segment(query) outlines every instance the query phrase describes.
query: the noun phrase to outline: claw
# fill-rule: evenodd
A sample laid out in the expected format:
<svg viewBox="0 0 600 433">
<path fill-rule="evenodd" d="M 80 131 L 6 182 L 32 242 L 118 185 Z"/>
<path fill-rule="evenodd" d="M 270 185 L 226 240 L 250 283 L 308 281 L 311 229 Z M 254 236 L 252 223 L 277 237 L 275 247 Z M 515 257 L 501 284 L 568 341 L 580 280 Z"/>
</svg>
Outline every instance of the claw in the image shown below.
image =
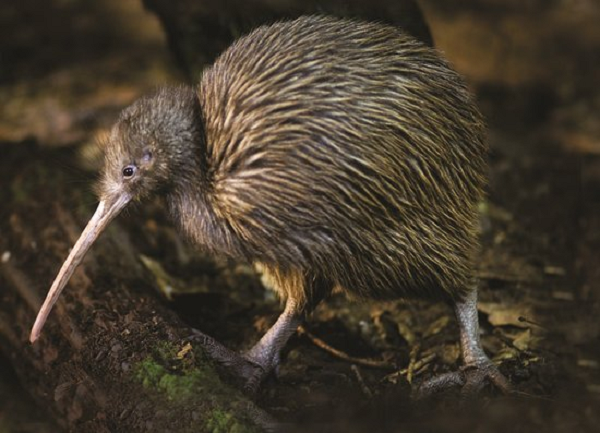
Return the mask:
<svg viewBox="0 0 600 433">
<path fill-rule="evenodd" d="M 252 394 L 256 393 L 262 383 L 269 375 L 273 374 L 276 378 L 279 377 L 280 358 L 280 354 L 277 352 L 270 361 L 265 362 L 259 358 L 253 357 L 249 351 L 241 356 L 249 363 L 250 363 L 257 367 L 255 371 L 246 377 L 246 384 L 244 385 L 244 389 Z"/>
<path fill-rule="evenodd" d="M 490 361 L 478 366 L 466 366 L 463 374 L 466 376 L 466 380 L 461 392 L 464 395 L 475 395 L 481 392 L 486 384 L 486 383 L 490 383 L 493 385 L 503 393 L 507 394 L 511 392 L 511 385 L 505 377 L 491 361 Z"/>
<path fill-rule="evenodd" d="M 272 373 L 279 374 L 280 352 L 284 344 L 295 331 L 300 321 L 299 315 L 296 311 L 296 305 L 288 301 L 286 309 L 275 324 L 259 342 L 246 353 L 241 354 L 230 350 L 217 341 L 199 331 L 195 330 L 190 337 L 191 340 L 199 341 L 212 359 L 225 368 L 248 394 L 255 395 L 263 381 Z"/>
<path fill-rule="evenodd" d="M 269 372 L 259 363 L 247 356 L 238 353 L 227 348 L 217 341 L 195 329 L 193 334 L 188 337 L 189 340 L 199 342 L 202 347 L 213 360 L 227 371 L 246 393 L 252 395 L 256 394 L 262 382 Z"/>
<path fill-rule="evenodd" d="M 244 392 L 249 395 L 254 396 L 258 391 L 264 379 L 268 376 L 269 372 L 259 365 L 251 361 L 247 361 L 255 365 L 257 367 L 251 372 L 243 377 L 245 381 L 242 387 Z"/>
<path fill-rule="evenodd" d="M 505 377 L 491 361 L 487 360 L 474 364 L 466 365 L 457 371 L 443 374 L 432 378 L 420 384 L 416 392 L 417 399 L 424 399 L 442 391 L 452 388 L 460 387 L 462 396 L 471 396 L 479 394 L 483 389 L 487 383 L 491 383 L 504 394 L 510 393 L 512 388 L 509 382 Z"/>
</svg>

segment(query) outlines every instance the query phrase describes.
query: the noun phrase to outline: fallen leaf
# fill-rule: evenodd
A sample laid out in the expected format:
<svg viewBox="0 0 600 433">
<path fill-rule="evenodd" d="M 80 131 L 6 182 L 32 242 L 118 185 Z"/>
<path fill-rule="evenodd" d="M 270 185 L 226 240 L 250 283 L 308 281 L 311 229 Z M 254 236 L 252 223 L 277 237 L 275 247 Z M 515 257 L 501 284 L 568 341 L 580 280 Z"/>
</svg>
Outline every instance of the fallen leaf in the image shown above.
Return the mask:
<svg viewBox="0 0 600 433">
<path fill-rule="evenodd" d="M 181 350 L 177 353 L 176 357 L 179 359 L 183 359 L 187 353 L 188 353 L 192 350 L 192 346 L 190 343 L 186 343 Z"/>
<path fill-rule="evenodd" d="M 530 318 L 532 316 L 531 307 L 519 304 L 510 306 L 497 303 L 479 303 L 478 310 L 488 315 L 488 321 L 494 326 L 515 326 L 521 328 L 529 328 L 531 324 L 530 320 L 525 321 L 521 319 L 524 317 Z"/>
<path fill-rule="evenodd" d="M 541 338 L 537 336 L 532 333 L 531 329 L 527 329 L 520 333 L 513 341 L 513 346 L 522 351 L 534 349 L 538 347 L 541 340 Z"/>
</svg>

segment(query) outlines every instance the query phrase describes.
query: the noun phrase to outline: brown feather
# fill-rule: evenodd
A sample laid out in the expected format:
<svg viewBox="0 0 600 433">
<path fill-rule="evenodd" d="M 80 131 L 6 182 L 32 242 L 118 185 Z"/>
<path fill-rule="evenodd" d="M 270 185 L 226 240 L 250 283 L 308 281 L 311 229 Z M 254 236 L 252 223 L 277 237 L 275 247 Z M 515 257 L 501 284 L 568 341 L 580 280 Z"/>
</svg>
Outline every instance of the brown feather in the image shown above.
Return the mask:
<svg viewBox="0 0 600 433">
<path fill-rule="evenodd" d="M 367 298 L 425 297 L 457 300 L 473 289 L 473 259 L 477 249 L 477 204 L 482 198 L 486 172 L 485 130 L 482 118 L 461 77 L 453 71 L 439 53 L 392 26 L 326 17 L 311 16 L 261 27 L 231 45 L 203 75 L 197 89 L 182 88 L 166 90 L 143 100 L 124 115 L 115 130 L 114 142 L 147 143 L 157 156 L 140 195 L 166 184 L 165 193 L 174 217 L 192 241 L 211 251 L 262 264 L 284 297 L 292 297 L 301 303 L 323 297 L 335 286 Z M 123 144 L 107 158 L 114 171 L 126 161 L 115 153 L 135 154 Z M 171 112 L 167 120 L 151 114 L 159 109 Z"/>
</svg>

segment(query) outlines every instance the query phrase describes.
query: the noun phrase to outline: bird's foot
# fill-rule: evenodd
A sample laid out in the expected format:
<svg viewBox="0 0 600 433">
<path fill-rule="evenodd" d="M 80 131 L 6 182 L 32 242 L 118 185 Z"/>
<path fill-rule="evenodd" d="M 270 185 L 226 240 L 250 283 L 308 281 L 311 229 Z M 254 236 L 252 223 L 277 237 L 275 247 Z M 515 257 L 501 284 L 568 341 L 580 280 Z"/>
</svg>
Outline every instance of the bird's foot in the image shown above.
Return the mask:
<svg viewBox="0 0 600 433">
<path fill-rule="evenodd" d="M 248 362 L 258 367 L 247 379 L 246 383 L 244 388 L 249 392 L 254 393 L 257 391 L 261 384 L 269 375 L 274 374 L 277 378 L 279 374 L 280 357 L 278 353 L 268 357 L 256 350 L 258 345 L 242 355 Z"/>
<path fill-rule="evenodd" d="M 505 394 L 511 393 L 512 388 L 509 382 L 493 363 L 488 359 L 484 359 L 461 367 L 458 371 L 442 374 L 434 377 L 422 383 L 415 392 L 418 399 L 426 398 L 445 390 L 452 388 L 460 387 L 462 396 L 470 396 L 475 395 L 482 391 L 485 385 L 490 383 Z"/>
<path fill-rule="evenodd" d="M 200 343 L 200 345 L 212 360 L 225 369 L 227 373 L 231 375 L 236 383 L 246 392 L 252 395 L 257 392 L 262 382 L 268 375 L 271 370 L 268 366 L 262 365 L 259 361 L 254 359 L 246 354 L 241 354 L 229 349 L 216 340 L 194 329 L 194 333 L 187 339 Z"/>
</svg>

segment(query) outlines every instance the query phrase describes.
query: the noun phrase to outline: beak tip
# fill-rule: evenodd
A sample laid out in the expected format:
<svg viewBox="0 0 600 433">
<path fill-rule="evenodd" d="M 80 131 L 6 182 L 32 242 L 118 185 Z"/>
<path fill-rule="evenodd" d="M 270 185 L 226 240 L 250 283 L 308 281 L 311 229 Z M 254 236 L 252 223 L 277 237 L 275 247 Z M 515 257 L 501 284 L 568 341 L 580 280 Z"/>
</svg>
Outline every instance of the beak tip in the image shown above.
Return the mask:
<svg viewBox="0 0 600 433">
<path fill-rule="evenodd" d="M 31 329 L 29 337 L 29 341 L 32 345 L 33 344 L 37 341 L 41 334 L 42 329 L 45 322 L 45 317 L 42 313 L 43 309 L 44 311 L 44 306 L 42 308 L 38 314 L 38 315 L 34 324 Z"/>
<path fill-rule="evenodd" d="M 108 208 L 106 208 L 106 202 L 101 200 L 96 211 L 90 220 L 68 257 L 63 264 L 49 291 L 43 304 L 39 311 L 29 337 L 29 341 L 32 345 L 38 339 L 48 316 L 53 306 L 57 300 L 61 292 L 69 280 L 75 269 L 83 259 L 91 245 L 102 231 L 122 209 L 129 202 L 131 198 L 128 194 L 123 194 L 109 204 Z"/>
</svg>

